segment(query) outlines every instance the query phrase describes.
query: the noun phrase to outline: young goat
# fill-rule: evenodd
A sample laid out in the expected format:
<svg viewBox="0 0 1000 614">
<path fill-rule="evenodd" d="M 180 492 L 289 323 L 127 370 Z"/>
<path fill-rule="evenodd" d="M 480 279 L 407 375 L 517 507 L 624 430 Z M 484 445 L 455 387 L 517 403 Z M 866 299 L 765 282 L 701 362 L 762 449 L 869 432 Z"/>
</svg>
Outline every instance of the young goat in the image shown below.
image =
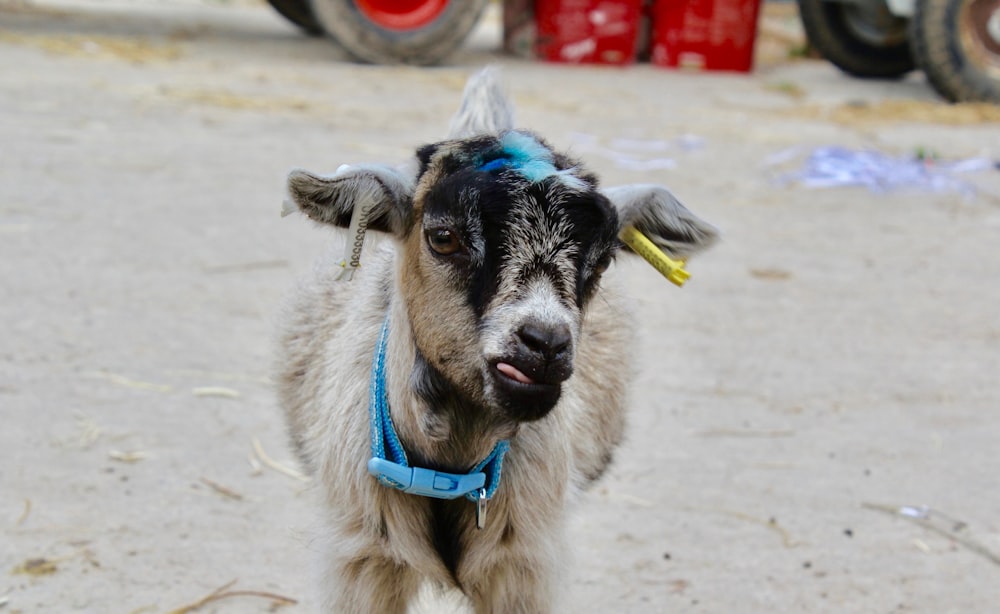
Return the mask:
<svg viewBox="0 0 1000 614">
<path fill-rule="evenodd" d="M 603 287 L 602 274 L 623 246 L 618 237 L 625 225 L 634 226 L 668 254 L 684 259 L 715 241 L 716 229 L 694 216 L 661 186 L 633 186 L 600 191 L 595 176 L 530 133 L 513 129 L 511 110 L 489 70 L 471 79 L 448 140 L 419 148 L 412 172 L 374 165 L 343 167 L 329 177 L 293 170 L 288 185 L 293 206 L 318 223 L 372 230 L 387 236 L 347 283 L 342 262 L 326 261 L 300 289 L 290 307 L 283 335 L 279 392 L 297 454 L 316 482 L 323 504 L 324 611 L 350 613 L 403 613 L 423 582 L 460 589 L 478 612 L 531 613 L 552 611 L 564 554 L 566 511 L 573 497 L 603 473 L 622 435 L 631 330 L 614 291 Z"/>
</svg>

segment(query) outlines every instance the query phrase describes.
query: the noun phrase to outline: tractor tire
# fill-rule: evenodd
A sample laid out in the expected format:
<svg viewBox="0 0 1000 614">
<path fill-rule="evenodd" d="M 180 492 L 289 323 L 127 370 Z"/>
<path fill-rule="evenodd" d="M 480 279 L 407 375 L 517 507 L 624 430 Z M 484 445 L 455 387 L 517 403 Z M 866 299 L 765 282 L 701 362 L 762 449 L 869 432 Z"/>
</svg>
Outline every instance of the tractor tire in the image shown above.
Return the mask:
<svg viewBox="0 0 1000 614">
<path fill-rule="evenodd" d="M 978 101 L 1000 103 L 1000 0 L 917 0 L 910 38 L 914 56 L 931 84 L 940 95 L 952 102 L 967 102 Z"/>
<path fill-rule="evenodd" d="M 907 22 L 892 15 L 883 0 L 861 0 L 854 2 L 822 0 L 798 0 L 801 20 L 809 42 L 822 56 L 843 71 L 855 77 L 868 78 L 900 78 L 915 68 L 908 41 Z"/>
<path fill-rule="evenodd" d="M 270 5 L 282 16 L 292 23 L 297 26 L 305 33 L 311 36 L 320 36 L 324 34 L 324 29 L 314 15 L 308 0 L 267 0 Z"/>
<path fill-rule="evenodd" d="M 462 44 L 476 24 L 487 4 L 487 0 L 310 0 L 313 11 L 326 32 L 358 60 L 378 64 L 402 64 L 429 65 L 439 63 Z"/>
</svg>

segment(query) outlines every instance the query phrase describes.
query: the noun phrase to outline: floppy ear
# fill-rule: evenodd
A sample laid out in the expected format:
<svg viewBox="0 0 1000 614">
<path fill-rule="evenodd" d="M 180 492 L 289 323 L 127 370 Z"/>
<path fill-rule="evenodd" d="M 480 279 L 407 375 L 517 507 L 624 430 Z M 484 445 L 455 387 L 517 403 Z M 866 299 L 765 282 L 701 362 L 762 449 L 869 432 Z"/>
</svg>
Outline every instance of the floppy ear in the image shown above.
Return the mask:
<svg viewBox="0 0 1000 614">
<path fill-rule="evenodd" d="M 664 187 L 657 185 L 630 185 L 605 189 L 602 192 L 616 208 L 621 229 L 630 225 L 635 227 L 666 253 L 676 258 L 685 259 L 711 246 L 719 237 L 719 229 L 696 216 L 682 204 Z"/>
<path fill-rule="evenodd" d="M 408 231 L 412 215 L 413 180 L 402 172 L 389 166 L 373 165 L 344 166 L 334 174 L 322 176 L 300 169 L 293 170 L 288 177 L 288 192 L 293 205 L 314 221 L 346 228 L 350 226 L 353 210 L 360 207 L 359 211 L 367 211 L 366 220 L 368 229 L 391 233 L 401 237 Z"/>
</svg>

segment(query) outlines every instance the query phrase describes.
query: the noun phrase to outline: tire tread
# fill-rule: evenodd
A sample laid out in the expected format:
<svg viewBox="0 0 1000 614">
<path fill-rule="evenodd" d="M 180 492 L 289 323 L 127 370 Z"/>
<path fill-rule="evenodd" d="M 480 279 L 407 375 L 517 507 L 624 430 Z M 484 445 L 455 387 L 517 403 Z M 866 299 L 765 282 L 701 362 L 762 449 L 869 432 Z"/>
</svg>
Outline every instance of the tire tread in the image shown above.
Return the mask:
<svg viewBox="0 0 1000 614">
<path fill-rule="evenodd" d="M 916 68 L 909 47 L 906 43 L 881 47 L 877 47 L 856 38 L 847 27 L 842 12 L 842 5 L 828 0 L 798 0 L 800 17 L 809 42 L 829 61 L 843 71 L 855 77 L 868 78 L 899 78 Z"/>
<path fill-rule="evenodd" d="M 409 32 L 396 32 L 384 29 L 368 20 L 358 9 L 354 0 L 311 0 L 313 12 L 328 34 L 356 59 L 373 64 L 403 64 L 430 65 L 439 63 L 461 45 L 475 26 L 487 4 L 487 0 L 452 0 L 441 16 L 426 27 Z"/>
<path fill-rule="evenodd" d="M 958 16 L 964 0 L 917 0 L 914 16 L 911 21 L 910 41 L 914 57 L 934 89 L 943 97 L 951 102 L 987 101 L 1000 103 L 1000 80 L 992 79 L 984 72 L 978 70 L 963 54 L 959 44 L 959 33 Z"/>
</svg>

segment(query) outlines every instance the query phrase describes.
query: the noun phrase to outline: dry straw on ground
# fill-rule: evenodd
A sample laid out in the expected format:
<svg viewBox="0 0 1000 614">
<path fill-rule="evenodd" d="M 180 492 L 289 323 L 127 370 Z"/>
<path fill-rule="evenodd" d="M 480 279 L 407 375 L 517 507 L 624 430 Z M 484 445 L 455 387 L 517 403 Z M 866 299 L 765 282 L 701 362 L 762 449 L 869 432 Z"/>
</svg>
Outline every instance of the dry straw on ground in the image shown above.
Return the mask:
<svg viewBox="0 0 1000 614">
<path fill-rule="evenodd" d="M 798 113 L 810 119 L 825 119 L 846 125 L 884 124 L 886 122 L 904 122 L 955 125 L 971 125 L 1000 122 L 1000 106 L 984 103 L 972 103 L 948 104 L 940 102 L 913 100 L 883 100 L 873 103 L 861 102 L 843 104 L 832 108 L 818 105 L 808 105 L 801 107 Z"/>
<path fill-rule="evenodd" d="M 248 590 L 229 590 L 236 584 L 237 580 L 233 580 L 198 600 L 190 604 L 171 610 L 168 614 L 188 614 L 197 610 L 210 603 L 225 599 L 237 597 L 256 597 L 271 600 L 274 607 L 290 605 L 294 605 L 298 603 L 296 599 L 268 592 Z"/>
<path fill-rule="evenodd" d="M 87 57 L 101 59 L 118 59 L 141 64 L 145 63 L 171 61 L 180 58 L 183 54 L 181 47 L 172 43 L 154 43 L 141 38 L 108 36 L 104 35 L 86 35 L 62 34 L 58 36 L 40 35 L 29 35 L 11 32 L 0 32 L 0 42 L 36 47 L 55 54 L 76 57 Z"/>
</svg>

